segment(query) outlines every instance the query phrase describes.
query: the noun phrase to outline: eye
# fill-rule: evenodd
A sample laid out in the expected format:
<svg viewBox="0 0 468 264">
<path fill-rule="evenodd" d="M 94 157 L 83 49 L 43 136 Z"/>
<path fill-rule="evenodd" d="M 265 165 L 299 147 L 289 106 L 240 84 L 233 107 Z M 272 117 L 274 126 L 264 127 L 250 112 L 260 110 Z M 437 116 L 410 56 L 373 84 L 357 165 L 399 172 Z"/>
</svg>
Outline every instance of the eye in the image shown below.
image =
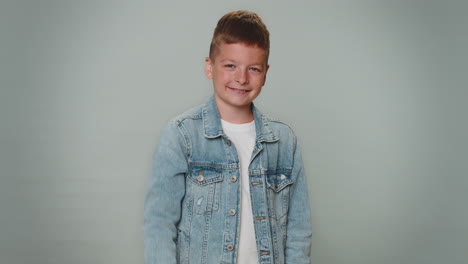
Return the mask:
<svg viewBox="0 0 468 264">
<path fill-rule="evenodd" d="M 251 71 L 257 72 L 261 72 L 261 69 L 254 67 L 253 67 L 249 69 L 253 70 Z"/>
<path fill-rule="evenodd" d="M 236 67 L 235 66 L 234 64 L 227 64 L 223 66 L 228 69 L 232 69 Z"/>
</svg>

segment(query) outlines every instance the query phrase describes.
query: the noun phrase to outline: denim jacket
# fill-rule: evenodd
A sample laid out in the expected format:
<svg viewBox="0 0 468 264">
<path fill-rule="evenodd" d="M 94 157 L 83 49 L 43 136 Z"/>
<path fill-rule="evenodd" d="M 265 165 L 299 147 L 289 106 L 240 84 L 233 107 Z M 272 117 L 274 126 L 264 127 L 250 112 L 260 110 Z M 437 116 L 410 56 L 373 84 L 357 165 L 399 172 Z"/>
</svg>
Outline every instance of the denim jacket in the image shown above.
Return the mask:
<svg viewBox="0 0 468 264">
<path fill-rule="evenodd" d="M 239 237 L 241 185 L 239 160 L 234 145 L 223 132 L 219 113 L 213 96 L 208 102 L 181 115 L 169 123 L 162 134 L 153 156 L 153 165 L 144 211 L 145 264 L 170 264 L 174 263 L 209 264 L 235 264 Z M 263 115 L 252 105 L 256 130 L 256 141 L 249 168 L 250 189 L 259 264 L 309 264 L 311 260 L 311 219 L 306 180 L 302 163 L 300 150 L 293 132 L 290 127 L 280 122 L 272 120 Z"/>
</svg>

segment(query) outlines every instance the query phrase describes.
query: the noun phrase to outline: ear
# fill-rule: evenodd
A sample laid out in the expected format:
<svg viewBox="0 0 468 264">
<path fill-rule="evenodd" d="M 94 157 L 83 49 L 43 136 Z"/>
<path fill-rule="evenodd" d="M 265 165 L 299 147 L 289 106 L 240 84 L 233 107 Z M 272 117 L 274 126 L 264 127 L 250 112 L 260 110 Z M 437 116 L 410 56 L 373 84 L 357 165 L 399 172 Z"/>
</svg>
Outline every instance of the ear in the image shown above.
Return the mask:
<svg viewBox="0 0 468 264">
<path fill-rule="evenodd" d="M 265 85 L 266 81 L 266 78 L 268 70 L 270 66 L 270 65 L 267 64 L 265 69 L 265 73 L 263 81 L 263 85 Z"/>
<path fill-rule="evenodd" d="M 206 57 L 205 60 L 205 74 L 208 79 L 212 79 L 213 78 L 212 73 L 213 67 L 211 59 L 208 57 Z"/>
</svg>

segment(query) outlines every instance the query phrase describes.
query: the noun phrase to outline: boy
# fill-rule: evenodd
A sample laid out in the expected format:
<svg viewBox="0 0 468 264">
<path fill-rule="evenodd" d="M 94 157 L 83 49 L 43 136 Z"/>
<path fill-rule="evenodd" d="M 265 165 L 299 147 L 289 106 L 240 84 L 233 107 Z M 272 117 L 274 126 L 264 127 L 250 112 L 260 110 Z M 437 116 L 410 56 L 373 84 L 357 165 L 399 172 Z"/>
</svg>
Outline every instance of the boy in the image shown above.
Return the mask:
<svg viewBox="0 0 468 264">
<path fill-rule="evenodd" d="M 252 12 L 238 10 L 226 14 L 219 20 L 214 32 L 209 55 L 206 59 L 205 73 L 208 78 L 213 80 L 214 94 L 207 103 L 191 110 L 174 119 L 163 132 L 153 158 L 153 168 L 145 204 L 144 220 L 145 234 L 145 264 L 191 263 L 286 264 L 310 263 L 311 229 L 307 187 L 302 165 L 300 150 L 293 132 L 288 126 L 280 122 L 271 120 L 259 112 L 252 102 L 259 94 L 265 82 L 268 69 L 269 41 L 269 32 L 259 16 Z"/>
</svg>

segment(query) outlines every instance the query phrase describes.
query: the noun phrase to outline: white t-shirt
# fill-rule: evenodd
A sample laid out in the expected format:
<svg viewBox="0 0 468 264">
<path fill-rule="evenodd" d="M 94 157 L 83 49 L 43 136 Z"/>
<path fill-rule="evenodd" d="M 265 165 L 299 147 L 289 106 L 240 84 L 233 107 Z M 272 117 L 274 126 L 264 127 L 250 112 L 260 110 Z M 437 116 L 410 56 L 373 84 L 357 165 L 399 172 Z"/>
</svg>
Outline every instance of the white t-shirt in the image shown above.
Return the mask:
<svg viewBox="0 0 468 264">
<path fill-rule="evenodd" d="M 235 124 L 222 120 L 221 119 L 222 126 L 225 133 L 234 144 L 239 158 L 241 175 L 240 179 L 241 187 L 241 203 L 240 226 L 239 245 L 237 257 L 237 264 L 258 264 L 258 259 L 256 242 L 253 218 L 250 195 L 249 176 L 248 170 L 255 142 L 256 134 L 254 121 L 243 124 Z"/>
</svg>

